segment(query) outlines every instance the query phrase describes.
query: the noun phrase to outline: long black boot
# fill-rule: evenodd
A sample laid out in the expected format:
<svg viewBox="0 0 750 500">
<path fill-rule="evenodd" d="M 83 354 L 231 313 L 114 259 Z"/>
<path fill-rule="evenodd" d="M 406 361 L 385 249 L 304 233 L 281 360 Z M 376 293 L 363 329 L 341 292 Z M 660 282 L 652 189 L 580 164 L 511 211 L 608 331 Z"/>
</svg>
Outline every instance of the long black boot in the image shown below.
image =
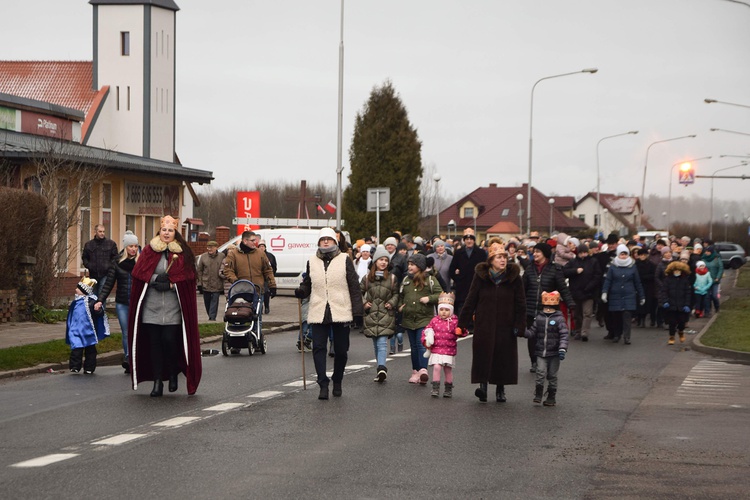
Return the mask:
<svg viewBox="0 0 750 500">
<path fill-rule="evenodd" d="M 504 385 L 497 385 L 496 390 L 496 401 L 499 402 L 506 402 L 507 400 L 504 389 Z"/>
<path fill-rule="evenodd" d="M 163 394 L 163 382 L 161 379 L 158 379 L 154 380 L 154 385 L 152 390 L 150 394 L 151 397 L 161 397 Z"/>
<path fill-rule="evenodd" d="M 548 388 L 547 394 L 547 398 L 543 403 L 544 406 L 555 406 L 556 404 L 556 389 L 550 389 Z"/>
<path fill-rule="evenodd" d="M 328 400 L 329 398 L 329 388 L 327 382 L 324 386 L 324 384 L 320 384 L 320 390 L 318 398 L 320 400 Z"/>
<path fill-rule="evenodd" d="M 535 390 L 533 401 L 533 402 L 538 404 L 542 402 L 543 394 L 543 389 L 544 389 L 543 385 L 536 385 Z"/>
<path fill-rule="evenodd" d="M 479 384 L 479 386 L 475 391 L 475 396 L 478 397 L 480 402 L 487 402 L 487 392 L 488 384 L 485 382 Z"/>
</svg>

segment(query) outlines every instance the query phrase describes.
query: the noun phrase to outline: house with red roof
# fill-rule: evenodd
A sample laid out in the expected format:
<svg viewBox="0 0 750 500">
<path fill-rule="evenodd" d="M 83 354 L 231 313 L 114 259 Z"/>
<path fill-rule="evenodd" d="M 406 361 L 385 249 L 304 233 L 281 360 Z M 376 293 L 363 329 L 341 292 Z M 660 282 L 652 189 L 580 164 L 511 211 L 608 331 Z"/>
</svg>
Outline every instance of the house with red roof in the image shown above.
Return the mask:
<svg viewBox="0 0 750 500">
<path fill-rule="evenodd" d="M 599 203 L 597 203 L 597 192 L 589 192 L 576 202 L 572 211 L 573 216 L 585 222 L 592 227 L 596 228 L 597 233 L 601 232 L 605 237 L 612 232 L 617 233 L 622 236 L 633 235 L 637 233 L 638 217 L 641 207 L 639 197 L 620 196 L 608 193 L 599 193 Z M 643 223 L 646 230 L 654 230 L 653 226 L 644 218 Z M 601 225 L 599 218 L 601 214 Z"/>
<path fill-rule="evenodd" d="M 57 255 L 59 274 L 78 277 L 83 273 L 80 250 L 85 242 L 92 238 L 94 224 L 103 223 L 107 233 L 120 247 L 124 232 L 131 229 L 144 245 L 157 233 L 160 218 L 168 214 L 194 223 L 193 206 L 200 203 L 192 185 L 212 182 L 212 172 L 183 166 L 175 151 L 175 88 L 176 14 L 179 8 L 173 0 L 89 0 L 93 10 L 93 61 L 0 61 L 0 160 L 12 175 L 5 175 L 7 186 L 34 189 L 40 185 L 39 162 L 50 157 L 84 166 L 80 179 L 65 178 L 70 187 L 87 185 L 90 192 L 79 209 L 80 230 L 69 229 L 65 255 Z M 85 167 L 105 174 L 87 183 Z"/>
<path fill-rule="evenodd" d="M 518 235 L 522 233 L 528 234 L 529 230 L 526 224 L 527 193 L 528 189 L 526 184 L 516 187 L 501 187 L 492 182 L 488 187 L 480 187 L 458 200 L 440 213 L 439 220 L 445 227 L 445 233 L 460 233 L 465 228 L 471 228 L 475 230 L 478 240 L 484 239 L 487 234 L 509 234 Z M 574 197 L 560 197 L 560 203 L 556 198 L 547 196 L 532 187 L 531 231 L 537 231 L 547 234 L 551 232 L 563 232 L 574 234 L 588 230 L 589 226 L 583 221 L 571 215 L 574 202 Z M 522 199 L 518 201 L 518 195 L 523 195 Z"/>
</svg>

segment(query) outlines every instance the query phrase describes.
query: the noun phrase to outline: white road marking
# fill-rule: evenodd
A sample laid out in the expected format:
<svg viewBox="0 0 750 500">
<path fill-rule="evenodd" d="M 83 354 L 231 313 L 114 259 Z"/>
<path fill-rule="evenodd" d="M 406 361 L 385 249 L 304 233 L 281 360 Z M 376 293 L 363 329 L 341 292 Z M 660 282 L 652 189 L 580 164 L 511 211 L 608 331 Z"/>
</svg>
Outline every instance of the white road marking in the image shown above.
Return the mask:
<svg viewBox="0 0 750 500">
<path fill-rule="evenodd" d="M 21 462 L 11 465 L 12 467 L 23 468 L 37 467 L 41 467 L 72 458 L 78 456 L 78 454 L 52 454 L 25 461 Z"/>
<path fill-rule="evenodd" d="M 408 352 L 403 352 L 396 354 L 390 355 L 394 358 L 402 357 L 406 357 L 411 355 L 410 352 L 406 351 Z"/>
<path fill-rule="evenodd" d="M 222 403 L 224 404 L 219 404 L 208 408 L 204 408 L 203 411 L 225 411 L 234 409 L 245 405 L 242 403 Z"/>
<path fill-rule="evenodd" d="M 137 439 L 141 437 L 146 436 L 146 434 L 120 434 L 107 438 L 92 442 L 91 445 L 118 445 Z"/>
<path fill-rule="evenodd" d="M 369 368 L 372 366 L 370 365 L 350 365 L 346 367 L 346 371 L 355 371 L 364 369 Z"/>
<path fill-rule="evenodd" d="M 743 365 L 711 360 L 701 360 L 692 368 L 676 391 L 676 395 L 683 400 L 685 404 L 694 405 L 735 407 L 747 400 L 750 394 L 744 382 L 750 375 L 750 367 Z"/>
<path fill-rule="evenodd" d="M 283 394 L 283 392 L 279 391 L 263 391 L 247 396 L 249 398 L 268 398 L 281 394 Z"/>
<path fill-rule="evenodd" d="M 196 420 L 200 419 L 200 417 L 177 417 L 160 422 L 151 425 L 157 426 L 164 427 L 175 427 L 183 425 Z"/>
<path fill-rule="evenodd" d="M 287 387 L 301 387 L 304 385 L 304 381 L 302 380 L 298 380 L 296 381 L 295 381 L 284 384 L 283 385 Z"/>
</svg>

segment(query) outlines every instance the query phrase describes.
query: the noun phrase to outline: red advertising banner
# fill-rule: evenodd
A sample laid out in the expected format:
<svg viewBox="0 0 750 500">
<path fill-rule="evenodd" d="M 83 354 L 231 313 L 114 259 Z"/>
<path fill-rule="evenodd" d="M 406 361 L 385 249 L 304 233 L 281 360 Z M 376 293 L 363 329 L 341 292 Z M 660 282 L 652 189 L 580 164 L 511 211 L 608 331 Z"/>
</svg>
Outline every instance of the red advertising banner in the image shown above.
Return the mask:
<svg viewBox="0 0 750 500">
<path fill-rule="evenodd" d="M 252 191 L 250 192 L 237 192 L 237 218 L 256 218 L 260 217 L 260 191 Z M 249 225 L 237 224 L 237 235 L 241 235 L 243 231 L 259 229 L 261 227 L 257 225 Z"/>
<path fill-rule="evenodd" d="M 35 113 L 27 111 L 23 111 L 21 115 L 21 131 L 25 133 L 47 136 L 65 140 L 72 140 L 72 122 L 59 118 Z"/>
</svg>

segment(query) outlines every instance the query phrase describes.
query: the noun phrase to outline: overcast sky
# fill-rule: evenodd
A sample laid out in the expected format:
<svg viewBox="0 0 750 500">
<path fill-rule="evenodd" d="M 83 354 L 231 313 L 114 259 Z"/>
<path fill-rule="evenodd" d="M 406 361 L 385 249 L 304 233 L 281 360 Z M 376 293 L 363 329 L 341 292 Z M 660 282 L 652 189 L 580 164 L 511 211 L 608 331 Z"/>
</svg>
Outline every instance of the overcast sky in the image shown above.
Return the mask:
<svg viewBox="0 0 750 500">
<path fill-rule="evenodd" d="M 708 131 L 715 128 L 750 133 L 750 108 L 704 103 L 705 98 L 750 105 L 750 1 L 708 0 L 351 0 L 345 3 L 344 148 L 345 177 L 355 114 L 363 108 L 372 88 L 390 78 L 423 142 L 422 160 L 441 173 L 441 194 L 459 196 L 487 184 L 520 185 L 528 180 L 530 94 L 534 82 L 543 77 L 594 67 L 600 72 L 556 78 L 537 84 L 534 101 L 533 185 L 547 194 L 580 196 L 596 189 L 596 145 L 601 138 L 637 129 L 641 133 L 605 140 L 600 145 L 601 191 L 640 195 L 647 146 L 653 142 L 691 134 L 698 137 L 654 145 L 649 155 L 646 194 L 667 195 L 670 166 L 687 158 L 715 157 L 695 164 L 701 174 L 741 162 L 737 158 L 718 159 L 719 155 L 750 155 L 750 135 Z M 176 0 L 181 9 L 177 15 L 177 151 L 185 166 L 213 171 L 216 186 L 251 183 L 257 179 L 309 180 L 335 184 L 340 0 Z M 86 0 L 33 0 L 2 3 L 1 59 L 91 60 L 92 8 Z M 749 181 L 716 181 L 717 197 L 748 200 Z M 698 180 L 692 188 L 673 187 L 674 195 L 709 196 L 709 180 Z M 750 166 L 735 169 L 735 174 L 750 173 Z"/>
</svg>

